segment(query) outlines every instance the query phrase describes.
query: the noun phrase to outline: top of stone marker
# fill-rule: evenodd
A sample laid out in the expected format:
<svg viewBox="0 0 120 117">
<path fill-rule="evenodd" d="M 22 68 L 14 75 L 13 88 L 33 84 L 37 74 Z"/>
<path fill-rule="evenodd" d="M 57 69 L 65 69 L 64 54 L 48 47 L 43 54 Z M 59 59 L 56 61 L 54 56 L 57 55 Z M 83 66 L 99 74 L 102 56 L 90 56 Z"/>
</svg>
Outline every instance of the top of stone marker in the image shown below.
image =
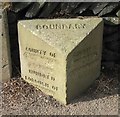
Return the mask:
<svg viewBox="0 0 120 117">
<path fill-rule="evenodd" d="M 31 32 L 39 38 L 46 42 L 53 47 L 54 47 L 66 55 L 67 55 L 90 33 L 101 21 L 102 23 L 102 18 L 95 18 L 91 17 L 93 18 L 78 19 L 72 18 L 74 19 L 42 19 L 28 20 L 20 21 L 18 25 L 21 25 Z M 40 38 L 41 37 L 43 38 Z"/>
</svg>

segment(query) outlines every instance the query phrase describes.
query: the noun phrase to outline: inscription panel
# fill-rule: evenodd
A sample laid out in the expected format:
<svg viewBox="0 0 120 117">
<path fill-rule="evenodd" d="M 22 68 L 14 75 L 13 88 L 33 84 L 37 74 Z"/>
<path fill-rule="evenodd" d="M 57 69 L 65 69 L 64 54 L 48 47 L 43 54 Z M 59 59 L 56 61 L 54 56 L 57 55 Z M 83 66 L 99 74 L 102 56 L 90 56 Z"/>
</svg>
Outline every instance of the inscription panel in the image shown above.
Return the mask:
<svg viewBox="0 0 120 117">
<path fill-rule="evenodd" d="M 58 57 L 56 53 L 50 51 L 42 50 L 38 50 L 33 48 L 27 47 L 26 46 L 25 51 L 23 54 L 24 59 L 27 61 L 28 71 L 27 71 L 29 75 L 25 75 L 24 78 L 26 80 L 38 85 L 35 86 L 40 87 L 41 87 L 47 90 L 48 89 L 54 94 L 55 91 L 56 93 L 59 89 L 57 84 L 58 80 L 55 78 L 58 77 L 55 73 L 56 73 L 56 69 L 58 64 L 59 64 L 59 60 L 56 58 Z M 58 68 L 57 71 L 59 68 L 58 66 Z"/>
</svg>

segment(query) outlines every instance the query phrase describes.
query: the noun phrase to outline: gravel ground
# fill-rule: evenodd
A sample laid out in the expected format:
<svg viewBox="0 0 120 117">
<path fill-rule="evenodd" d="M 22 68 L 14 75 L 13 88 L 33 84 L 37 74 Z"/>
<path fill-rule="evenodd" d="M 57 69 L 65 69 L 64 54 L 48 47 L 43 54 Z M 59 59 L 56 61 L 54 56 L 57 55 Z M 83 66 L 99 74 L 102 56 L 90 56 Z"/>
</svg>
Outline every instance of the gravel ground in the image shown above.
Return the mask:
<svg viewBox="0 0 120 117">
<path fill-rule="evenodd" d="M 101 73 L 101 75 L 87 91 L 79 97 L 66 106 L 59 103 L 54 99 L 50 96 L 43 94 L 40 90 L 36 89 L 32 86 L 27 83 L 21 78 L 13 78 L 8 82 L 3 84 L 2 95 L 2 107 L 0 110 L 2 115 L 118 115 L 118 90 L 119 84 L 117 80 L 117 66 L 113 71 L 113 69 L 106 72 L 105 71 Z"/>
</svg>

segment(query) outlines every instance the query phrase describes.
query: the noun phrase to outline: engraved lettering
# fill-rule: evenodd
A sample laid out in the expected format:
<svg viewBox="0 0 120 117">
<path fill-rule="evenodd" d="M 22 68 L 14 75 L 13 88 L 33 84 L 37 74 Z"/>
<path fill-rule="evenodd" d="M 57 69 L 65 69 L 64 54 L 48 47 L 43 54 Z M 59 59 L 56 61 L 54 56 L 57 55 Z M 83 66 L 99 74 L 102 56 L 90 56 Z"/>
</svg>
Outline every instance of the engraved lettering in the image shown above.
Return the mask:
<svg viewBox="0 0 120 117">
<path fill-rule="evenodd" d="M 27 76 L 25 76 L 25 79 L 39 84 L 44 87 L 49 88 L 49 84 L 39 80 L 37 80 L 31 77 Z"/>
<path fill-rule="evenodd" d="M 68 29 L 69 27 L 69 25 L 63 24 L 62 25 L 62 29 Z"/>
<path fill-rule="evenodd" d="M 29 62 L 28 63 L 28 67 L 31 67 L 41 69 L 39 68 L 44 69 L 51 71 L 53 71 L 53 68 L 52 67 L 47 65 L 46 67 L 44 64 L 35 63 L 31 61 Z"/>
<path fill-rule="evenodd" d="M 47 73 L 47 74 L 35 71 L 36 70 L 30 70 L 29 68 L 29 73 L 32 74 L 37 75 L 35 76 L 39 76 L 46 79 L 51 79 L 49 80 L 55 81 L 55 79 L 52 75 L 51 77 L 49 73 Z"/>
<path fill-rule="evenodd" d="M 54 29 L 55 27 L 55 25 L 51 24 L 50 25 L 50 29 Z"/>
<path fill-rule="evenodd" d="M 58 90 L 58 87 L 52 86 L 52 89 L 56 91 Z"/>
<path fill-rule="evenodd" d="M 55 58 L 56 56 L 56 54 L 51 52 L 50 51 L 50 56 Z"/>
<path fill-rule="evenodd" d="M 26 47 L 26 49 L 25 47 L 26 51 L 33 53 L 39 54 L 43 56 L 47 56 L 47 51 L 43 50 L 40 50 L 32 48 Z M 50 52 L 49 55 L 50 56 L 55 58 L 56 57 L 56 53 Z"/>
<path fill-rule="evenodd" d="M 43 51 L 43 54 L 46 55 L 46 51 Z"/>
<path fill-rule="evenodd" d="M 43 25 L 43 29 L 48 29 L 49 28 L 48 25 Z"/>
<path fill-rule="evenodd" d="M 26 47 L 26 51 L 37 53 L 41 54 L 42 55 L 46 55 L 46 51 L 42 50 L 39 50 L 31 48 Z"/>
<path fill-rule="evenodd" d="M 42 25 L 38 24 L 37 23 L 36 28 L 37 30 L 46 29 L 79 29 L 84 28 L 87 26 L 84 24 L 40 24 Z"/>
<path fill-rule="evenodd" d="M 55 81 L 55 78 L 53 77 L 51 77 L 51 80 Z"/>
<path fill-rule="evenodd" d="M 47 83 L 33 78 L 28 76 L 24 76 L 25 79 L 38 84 L 42 87 L 48 88 L 50 91 L 50 87 L 52 92 L 52 89 L 54 91 L 58 91 L 58 87 L 54 86 L 49 86 L 51 85 Z"/>
<path fill-rule="evenodd" d="M 69 26 L 69 29 L 74 29 L 74 28 L 71 23 Z"/>
<path fill-rule="evenodd" d="M 55 24 L 55 29 L 62 29 L 60 24 Z"/>
</svg>

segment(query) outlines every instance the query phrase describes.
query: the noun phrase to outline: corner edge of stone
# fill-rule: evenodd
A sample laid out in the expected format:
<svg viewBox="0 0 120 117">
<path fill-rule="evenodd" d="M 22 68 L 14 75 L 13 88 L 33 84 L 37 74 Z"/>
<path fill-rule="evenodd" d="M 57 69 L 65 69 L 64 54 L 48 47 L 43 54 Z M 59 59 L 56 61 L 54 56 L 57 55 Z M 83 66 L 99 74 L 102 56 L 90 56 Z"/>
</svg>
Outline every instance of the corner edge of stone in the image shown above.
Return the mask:
<svg viewBox="0 0 120 117">
<path fill-rule="evenodd" d="M 25 23 L 28 21 L 24 20 L 19 20 L 21 21 L 18 21 L 17 25 L 18 27 L 21 26 L 25 26 Z"/>
</svg>

